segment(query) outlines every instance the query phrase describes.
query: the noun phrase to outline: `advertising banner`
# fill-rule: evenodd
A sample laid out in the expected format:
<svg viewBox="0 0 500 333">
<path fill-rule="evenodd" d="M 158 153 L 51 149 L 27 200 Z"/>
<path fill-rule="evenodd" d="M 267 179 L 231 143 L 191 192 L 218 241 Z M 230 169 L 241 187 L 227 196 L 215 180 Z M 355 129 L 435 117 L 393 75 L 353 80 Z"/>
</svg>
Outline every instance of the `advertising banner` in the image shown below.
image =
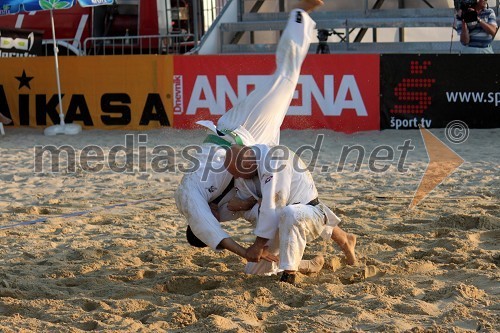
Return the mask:
<svg viewBox="0 0 500 333">
<path fill-rule="evenodd" d="M 62 107 L 66 122 L 80 124 L 83 128 L 116 129 L 146 129 L 171 126 L 173 118 L 171 109 L 172 81 L 172 56 L 133 56 L 59 57 L 62 97 Z M 6 116 L 12 119 L 14 126 L 45 127 L 59 123 L 59 106 L 53 57 L 38 57 L 36 58 L 16 58 L 2 60 L 2 69 L 0 73 L 0 111 Z"/>
<path fill-rule="evenodd" d="M 0 58 L 13 57 L 32 57 L 41 55 L 42 49 L 42 43 L 43 31 L 37 31 L 18 29 L 6 29 L 0 27 Z"/>
<path fill-rule="evenodd" d="M 281 129 L 315 129 L 324 128 L 347 133 L 380 129 L 379 87 L 379 55 L 308 55 L 302 67 L 301 74 L 294 96 Z M 216 122 L 218 118 L 251 92 L 259 84 L 268 79 L 276 68 L 275 55 L 220 55 L 216 56 L 174 56 L 173 96 L 174 108 L 174 126 L 178 128 L 201 128 L 194 123 L 199 120 L 211 120 Z"/>
<path fill-rule="evenodd" d="M 381 129 L 415 129 L 420 125 L 426 128 L 443 128 L 453 121 L 463 121 L 471 128 L 487 128 L 500 127 L 500 62 L 497 55 L 454 55 L 450 54 L 430 55 L 398 55 L 381 55 Z"/>
</svg>

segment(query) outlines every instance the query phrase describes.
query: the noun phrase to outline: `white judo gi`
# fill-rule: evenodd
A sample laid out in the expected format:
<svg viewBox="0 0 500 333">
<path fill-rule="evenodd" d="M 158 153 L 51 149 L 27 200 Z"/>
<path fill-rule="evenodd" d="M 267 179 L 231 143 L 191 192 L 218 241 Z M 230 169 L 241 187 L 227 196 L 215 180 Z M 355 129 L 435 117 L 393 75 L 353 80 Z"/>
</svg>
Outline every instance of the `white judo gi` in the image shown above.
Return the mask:
<svg viewBox="0 0 500 333">
<path fill-rule="evenodd" d="M 259 144 L 252 147 L 256 154 L 258 175 L 252 179 L 236 178 L 235 185 L 238 189 L 238 196 L 245 198 L 252 196 L 256 198 L 262 198 L 255 226 L 254 234 L 259 237 L 269 239 L 269 251 L 275 254 L 279 251 L 279 268 L 274 264 L 262 260 L 258 263 L 249 263 L 244 271 L 253 274 L 263 274 L 274 273 L 280 270 L 292 270 L 297 271 L 307 243 L 312 241 L 320 236 L 327 240 L 331 239 L 332 230 L 341 221 L 330 209 L 318 200 L 318 193 L 311 174 L 302 160 L 285 146 L 271 147 Z"/>
<path fill-rule="evenodd" d="M 229 237 L 210 210 L 209 203 L 221 195 L 230 183 L 232 177 L 223 166 L 226 151 L 220 147 L 215 139 L 221 139 L 246 145 L 252 145 L 256 143 L 264 143 L 270 145 L 278 145 L 280 128 L 294 94 L 299 77 L 301 66 L 308 52 L 310 44 L 314 36 L 315 23 L 310 17 L 308 13 L 300 9 L 294 9 L 291 13 L 285 29 L 280 39 L 276 53 L 276 70 L 266 83 L 256 86 L 253 91 L 219 119 L 216 129 L 212 124 L 205 122 L 200 123 L 213 130 L 213 134 L 209 135 L 209 143 L 202 144 L 200 151 L 193 156 L 200 163 L 195 171 L 185 174 L 175 194 L 177 208 L 185 217 L 193 233 L 202 241 L 214 250 L 224 238 Z"/>
</svg>

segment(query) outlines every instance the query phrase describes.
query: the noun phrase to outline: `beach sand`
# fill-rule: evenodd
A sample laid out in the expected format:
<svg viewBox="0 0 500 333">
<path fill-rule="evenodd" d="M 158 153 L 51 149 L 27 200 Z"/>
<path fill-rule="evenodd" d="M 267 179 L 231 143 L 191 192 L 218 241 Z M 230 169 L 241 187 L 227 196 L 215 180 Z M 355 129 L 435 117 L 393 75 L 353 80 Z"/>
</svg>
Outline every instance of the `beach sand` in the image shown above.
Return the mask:
<svg viewBox="0 0 500 333">
<path fill-rule="evenodd" d="M 447 178 L 412 210 L 407 210 L 429 161 L 419 130 L 367 132 L 348 135 L 329 131 L 282 131 L 282 143 L 296 150 L 302 145 L 313 146 L 321 134 L 323 140 L 313 173 L 321 200 L 329 205 L 342 220 L 341 228 L 357 235 L 359 264 L 348 267 L 338 246 L 318 240 L 308 245 L 305 258 L 323 252 L 327 263 L 319 274 L 299 275 L 297 286 L 279 283 L 277 276 L 251 276 L 243 273 L 245 261 L 234 254 L 190 247 L 185 240 L 185 220 L 176 210 L 173 193 L 182 176 L 179 165 L 190 166 L 179 154 L 184 146 L 201 143 L 204 132 L 167 129 L 138 132 L 87 130 L 76 136 L 45 137 L 42 130 L 6 127 L 6 135 L 0 138 L 0 306 L 0 331 L 9 332 L 290 332 L 493 332 L 499 329 L 500 157 L 498 147 L 500 129 L 471 130 L 466 143 L 449 144 L 442 129 L 431 131 L 465 160 L 464 164 Z M 90 145 L 99 146 L 107 157 L 112 147 L 125 145 L 125 134 L 132 134 L 137 146 L 133 153 L 145 163 L 125 164 L 123 155 L 111 166 L 101 164 L 102 170 L 94 172 L 83 171 L 79 161 Z M 62 164 L 58 174 L 51 172 L 47 156 L 35 156 L 35 146 L 64 146 L 77 152 L 74 172 Z M 249 245 L 253 240 L 251 225 L 242 220 L 222 224 L 236 240 Z M 152 158 L 161 156 L 154 148 L 175 149 L 168 160 L 171 172 L 153 172 L 152 165 L 163 166 Z M 357 171 L 354 154 L 350 155 L 342 169 L 342 150 L 356 145 L 366 154 Z M 387 161 L 370 163 L 378 150 L 380 155 L 395 153 Z M 402 161 L 401 152 L 406 139 L 414 147 Z M 43 170 L 35 170 L 35 161 L 44 161 Z M 307 149 L 303 156 L 306 161 L 314 159 Z M 132 172 L 115 172 L 128 166 Z"/>
</svg>

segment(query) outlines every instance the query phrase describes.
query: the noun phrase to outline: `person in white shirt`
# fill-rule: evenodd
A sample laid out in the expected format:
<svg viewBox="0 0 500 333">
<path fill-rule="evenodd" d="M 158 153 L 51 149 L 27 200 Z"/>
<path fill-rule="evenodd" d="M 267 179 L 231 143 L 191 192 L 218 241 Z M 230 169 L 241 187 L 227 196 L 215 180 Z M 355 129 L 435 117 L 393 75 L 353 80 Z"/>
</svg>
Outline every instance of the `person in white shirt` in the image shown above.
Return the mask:
<svg viewBox="0 0 500 333">
<path fill-rule="evenodd" d="M 321 236 L 325 239 L 332 239 L 339 245 L 345 255 L 347 263 L 351 265 L 356 262 L 355 248 L 356 242 L 356 236 L 345 232 L 338 225 L 340 219 L 326 206 L 318 198 L 318 193 L 311 174 L 301 159 L 285 146 L 273 146 L 258 144 L 253 146 L 232 145 L 228 150 L 224 163 L 225 167 L 235 178 L 235 186 L 239 189 L 238 193 L 241 200 L 250 197 L 250 204 L 255 203 L 258 207 L 258 215 L 254 231 L 256 238 L 255 242 L 245 251 L 245 258 L 251 262 L 260 262 L 266 252 L 267 246 L 270 253 L 276 255 L 279 251 L 279 269 L 284 271 L 279 281 L 295 283 L 295 274 L 299 267 L 307 243 Z"/>
<path fill-rule="evenodd" d="M 280 128 L 291 101 L 299 78 L 301 66 L 308 52 L 311 41 L 314 37 L 313 32 L 315 24 L 308 13 L 323 4 L 323 0 L 301 0 L 292 11 L 277 48 L 276 55 L 277 69 L 268 82 L 256 87 L 247 97 L 220 118 L 216 127 L 211 123 L 204 121 L 198 123 L 213 130 L 204 143 L 193 156 L 197 164 L 191 172 L 185 173 L 175 193 L 176 204 L 179 212 L 185 216 L 188 224 L 187 237 L 191 245 L 203 247 L 207 245 L 213 249 L 226 249 L 244 257 L 245 252 L 241 250 L 223 229 L 215 215 L 219 215 L 217 209 L 235 193 L 226 193 L 231 183 L 232 177 L 223 166 L 226 151 L 223 147 L 235 143 L 250 145 L 257 143 L 278 145 Z M 265 251 L 261 258 L 271 261 L 276 260 L 275 256 L 267 256 Z"/>
</svg>

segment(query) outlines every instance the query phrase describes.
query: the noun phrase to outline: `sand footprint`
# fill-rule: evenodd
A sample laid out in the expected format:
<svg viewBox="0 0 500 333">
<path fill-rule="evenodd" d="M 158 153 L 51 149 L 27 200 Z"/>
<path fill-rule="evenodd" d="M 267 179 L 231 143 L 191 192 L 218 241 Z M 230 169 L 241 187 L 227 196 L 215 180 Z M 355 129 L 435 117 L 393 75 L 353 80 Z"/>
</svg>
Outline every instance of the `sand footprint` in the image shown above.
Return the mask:
<svg viewBox="0 0 500 333">
<path fill-rule="evenodd" d="M 98 322 L 94 320 L 90 320 L 82 323 L 79 323 L 75 326 L 78 326 L 81 330 L 88 331 L 93 331 L 97 329 L 98 327 Z"/>
<path fill-rule="evenodd" d="M 447 216 L 442 216 L 434 223 L 438 227 L 445 227 L 463 230 L 478 229 L 484 229 L 489 230 L 498 229 L 500 226 L 500 218 L 488 215 L 471 215 L 454 214 Z"/>
<path fill-rule="evenodd" d="M 407 262 L 406 264 L 406 268 L 408 272 L 412 273 L 416 273 L 420 274 L 424 273 L 428 273 L 436 270 L 437 268 L 436 264 L 430 261 L 424 260 L 419 260 L 421 261 L 413 262 Z"/>
<path fill-rule="evenodd" d="M 493 251 L 498 249 L 498 245 L 500 242 L 500 230 L 492 230 L 494 231 L 481 232 L 470 234 L 466 237 L 477 247 L 484 250 L 489 250 Z"/>
<path fill-rule="evenodd" d="M 95 310 L 99 308 L 99 303 L 91 300 L 86 300 L 82 306 L 82 309 L 87 312 L 90 312 Z"/>
<path fill-rule="evenodd" d="M 184 295 L 189 296 L 197 293 L 203 290 L 211 290 L 219 288 L 223 281 L 214 277 L 200 276 L 202 277 L 187 277 L 182 276 L 178 277 L 172 277 L 165 283 L 166 291 L 171 293 Z"/>
</svg>

